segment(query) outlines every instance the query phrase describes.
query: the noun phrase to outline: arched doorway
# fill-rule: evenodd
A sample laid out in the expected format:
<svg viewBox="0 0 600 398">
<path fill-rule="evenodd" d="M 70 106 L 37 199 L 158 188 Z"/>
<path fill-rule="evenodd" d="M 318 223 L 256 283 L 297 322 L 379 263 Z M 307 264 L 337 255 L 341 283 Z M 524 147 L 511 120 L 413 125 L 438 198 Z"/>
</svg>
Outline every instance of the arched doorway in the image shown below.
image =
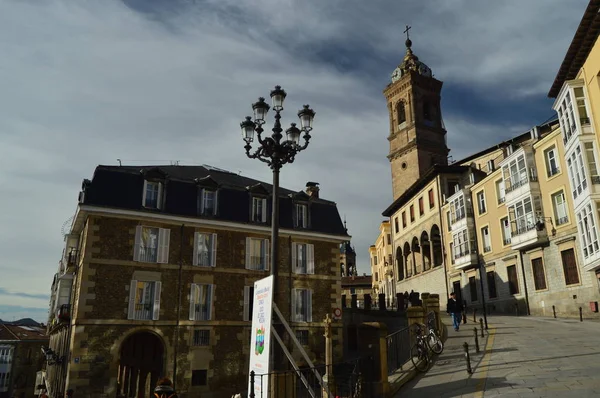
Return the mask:
<svg viewBox="0 0 600 398">
<path fill-rule="evenodd" d="M 443 254 L 441 240 L 440 230 L 438 226 L 434 224 L 431 230 L 431 241 L 432 245 L 433 263 L 434 267 L 442 265 L 443 259 Z"/>
<path fill-rule="evenodd" d="M 403 280 L 404 278 L 404 264 L 403 258 L 402 251 L 400 247 L 397 247 L 396 252 L 396 261 L 398 276 L 398 280 Z"/>
<path fill-rule="evenodd" d="M 413 274 L 413 267 L 412 254 L 410 248 L 409 242 L 405 242 L 404 247 L 403 256 L 404 254 L 404 265 L 406 270 L 406 274 L 405 272 L 407 278 L 412 276 Z"/>
<path fill-rule="evenodd" d="M 118 380 L 118 395 L 129 398 L 145 398 L 149 396 L 158 379 L 163 375 L 164 355 L 164 347 L 160 338 L 152 332 L 139 332 L 130 336 L 123 342 L 120 352 Z"/>
<path fill-rule="evenodd" d="M 417 255 L 421 253 L 421 247 L 420 247 L 418 238 L 415 236 L 412 240 L 411 249 L 413 256 L 413 264 L 414 274 L 416 275 L 421 273 L 422 271 L 422 258 L 420 262 L 418 259 L 419 256 Z"/>
<path fill-rule="evenodd" d="M 430 244 L 429 237 L 426 231 L 422 231 L 421 238 L 422 258 L 423 270 L 429 270 L 431 267 L 431 249 Z"/>
</svg>

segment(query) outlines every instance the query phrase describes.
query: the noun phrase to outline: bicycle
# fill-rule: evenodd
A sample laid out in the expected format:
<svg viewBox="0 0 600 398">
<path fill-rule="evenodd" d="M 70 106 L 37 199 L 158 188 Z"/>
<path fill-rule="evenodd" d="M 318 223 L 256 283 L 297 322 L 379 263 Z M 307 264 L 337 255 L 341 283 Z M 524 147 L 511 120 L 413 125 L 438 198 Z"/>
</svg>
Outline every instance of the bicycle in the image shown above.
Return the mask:
<svg viewBox="0 0 600 398">
<path fill-rule="evenodd" d="M 429 349 L 434 353 L 438 355 L 442 353 L 444 348 L 444 345 L 435 327 L 434 320 L 429 318 L 428 323 L 428 329 L 426 342 Z"/>
<path fill-rule="evenodd" d="M 429 352 L 429 348 L 426 341 L 425 337 L 423 333 L 425 325 L 416 324 L 416 329 L 415 333 L 416 341 L 412 346 L 410 350 L 411 360 L 415 368 L 420 372 L 426 372 L 429 368 L 431 364 L 431 358 Z"/>
</svg>

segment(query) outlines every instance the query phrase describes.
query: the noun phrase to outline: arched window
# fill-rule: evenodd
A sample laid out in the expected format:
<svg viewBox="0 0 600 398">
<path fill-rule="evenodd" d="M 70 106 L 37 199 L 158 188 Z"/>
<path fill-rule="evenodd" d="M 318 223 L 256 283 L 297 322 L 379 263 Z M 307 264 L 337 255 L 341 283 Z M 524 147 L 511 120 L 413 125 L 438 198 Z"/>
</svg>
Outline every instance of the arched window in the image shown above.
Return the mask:
<svg viewBox="0 0 600 398">
<path fill-rule="evenodd" d="M 405 105 L 403 101 L 399 101 L 397 104 L 397 114 L 398 126 L 406 121 L 406 116 Z"/>
</svg>

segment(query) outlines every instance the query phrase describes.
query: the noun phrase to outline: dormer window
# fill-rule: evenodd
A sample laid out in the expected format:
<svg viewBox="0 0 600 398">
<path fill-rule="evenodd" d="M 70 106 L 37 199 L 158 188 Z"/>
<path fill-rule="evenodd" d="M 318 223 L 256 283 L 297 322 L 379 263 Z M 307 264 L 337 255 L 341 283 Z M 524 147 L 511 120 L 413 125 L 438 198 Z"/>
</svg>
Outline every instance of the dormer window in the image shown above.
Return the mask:
<svg viewBox="0 0 600 398">
<path fill-rule="evenodd" d="M 200 190 L 199 201 L 199 211 L 200 215 L 209 216 L 216 215 L 217 209 L 217 194 L 216 190 L 213 190 L 204 188 Z"/>
<path fill-rule="evenodd" d="M 295 206 L 296 210 L 295 219 L 295 226 L 299 228 L 307 228 L 308 226 L 308 212 L 307 205 L 305 204 L 296 204 Z"/>
<path fill-rule="evenodd" d="M 266 198 L 256 197 L 252 197 L 252 214 L 251 218 L 253 222 L 257 222 L 266 223 L 267 221 L 267 202 Z"/>
<path fill-rule="evenodd" d="M 161 182 L 144 180 L 143 199 L 143 206 L 147 208 L 154 209 L 162 209 L 162 199 L 163 185 Z"/>
</svg>

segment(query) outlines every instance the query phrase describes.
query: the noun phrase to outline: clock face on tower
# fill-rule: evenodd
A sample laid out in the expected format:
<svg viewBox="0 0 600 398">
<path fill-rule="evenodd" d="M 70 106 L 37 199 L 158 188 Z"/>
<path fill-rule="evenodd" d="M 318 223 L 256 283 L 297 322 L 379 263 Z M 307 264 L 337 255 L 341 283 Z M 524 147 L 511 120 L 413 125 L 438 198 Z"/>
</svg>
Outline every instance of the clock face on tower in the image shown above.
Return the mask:
<svg viewBox="0 0 600 398">
<path fill-rule="evenodd" d="M 395 69 L 392 74 L 391 77 L 392 82 L 396 82 L 397 80 L 401 78 L 402 74 L 402 72 L 400 68 L 399 67 Z"/>
</svg>

